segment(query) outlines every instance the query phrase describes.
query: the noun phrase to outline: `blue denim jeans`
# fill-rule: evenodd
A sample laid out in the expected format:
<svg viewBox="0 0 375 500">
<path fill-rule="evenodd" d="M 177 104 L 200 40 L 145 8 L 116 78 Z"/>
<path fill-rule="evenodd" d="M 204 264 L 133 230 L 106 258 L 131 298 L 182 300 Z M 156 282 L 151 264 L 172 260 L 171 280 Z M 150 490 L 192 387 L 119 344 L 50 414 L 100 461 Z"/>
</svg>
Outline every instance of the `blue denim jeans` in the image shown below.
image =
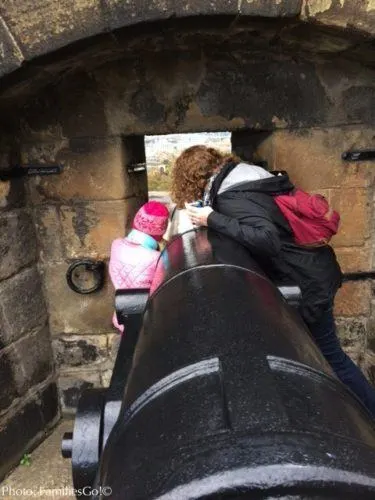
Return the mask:
<svg viewBox="0 0 375 500">
<path fill-rule="evenodd" d="M 375 389 L 367 380 L 361 371 L 350 358 L 346 355 L 341 347 L 336 331 L 336 327 L 333 312 L 333 304 L 328 305 L 322 316 L 317 322 L 308 325 L 311 332 L 318 346 L 326 359 L 339 379 L 352 390 L 363 403 L 375 419 Z"/>
</svg>

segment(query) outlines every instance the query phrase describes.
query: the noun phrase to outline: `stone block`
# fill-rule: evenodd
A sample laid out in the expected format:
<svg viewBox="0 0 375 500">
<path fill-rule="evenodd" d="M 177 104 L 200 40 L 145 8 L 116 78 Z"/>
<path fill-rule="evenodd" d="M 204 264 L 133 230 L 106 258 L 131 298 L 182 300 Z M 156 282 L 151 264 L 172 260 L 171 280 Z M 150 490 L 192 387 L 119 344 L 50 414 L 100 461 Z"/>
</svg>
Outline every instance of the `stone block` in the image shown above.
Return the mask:
<svg viewBox="0 0 375 500">
<path fill-rule="evenodd" d="M 12 361 L 4 349 L 0 353 L 0 378 L 1 382 L 0 397 L 0 414 L 8 408 L 17 396 L 17 389 L 14 377 L 14 372 L 15 366 L 13 366 Z"/>
<path fill-rule="evenodd" d="M 367 320 L 362 318 L 337 318 L 336 322 L 338 334 L 342 346 L 345 350 L 358 353 L 358 355 L 363 355 L 366 348 L 367 330 Z"/>
<path fill-rule="evenodd" d="M 49 332 L 48 328 L 46 327 L 41 330 L 25 336 L 3 350 L 3 354 L 7 357 L 10 362 L 12 367 L 14 384 L 17 390 L 17 395 L 22 396 L 32 387 L 39 384 L 49 376 L 53 369 L 53 357 Z"/>
<path fill-rule="evenodd" d="M 369 271 L 371 268 L 371 250 L 369 245 L 360 247 L 343 247 L 335 248 L 336 256 L 337 254 L 338 261 L 344 273 L 352 273 L 362 271 Z M 333 242 L 333 246 L 337 245 L 334 238 Z"/>
<path fill-rule="evenodd" d="M 8 210 L 12 208 L 19 208 L 25 204 L 25 191 L 24 184 L 22 179 L 14 179 L 10 181 L 0 181 L 0 211 L 4 210 Z"/>
<path fill-rule="evenodd" d="M 109 256 L 112 241 L 116 238 L 124 236 L 129 225 L 130 214 L 133 215 L 132 205 L 132 201 L 128 200 L 117 200 L 119 201 L 95 202 L 76 204 L 72 206 L 62 206 L 61 211 L 62 237 L 65 249 L 65 255 L 67 258 L 88 257 L 104 258 Z"/>
<path fill-rule="evenodd" d="M 327 110 L 332 110 L 332 105 L 327 89 L 323 86 L 314 63 L 289 60 L 278 60 L 266 58 L 262 60 L 251 60 L 250 55 L 241 57 L 240 71 L 237 61 L 228 55 L 207 60 L 205 73 L 196 96 L 196 100 L 192 103 L 186 116 L 190 119 L 193 106 L 197 106 L 202 116 L 201 123 L 219 126 L 223 123 L 224 129 L 228 127 L 228 120 L 231 128 L 252 128 L 259 130 L 285 129 L 290 126 L 299 127 L 318 126 L 326 121 L 325 117 Z M 288 156 L 289 161 L 291 155 L 289 151 Z M 239 125 L 238 120 L 243 120 Z"/>
<path fill-rule="evenodd" d="M 36 260 L 37 251 L 36 244 L 36 238 L 33 221 L 30 215 L 24 211 L 13 211 L 0 215 L 0 280 L 8 277 L 14 274 L 20 269 L 27 266 Z"/>
<path fill-rule="evenodd" d="M 63 171 L 60 175 L 34 178 L 30 182 L 32 190 L 32 199 L 35 204 L 41 203 L 48 200 L 57 201 L 110 200 L 117 200 L 133 195 L 133 190 L 125 166 L 125 160 L 122 142 L 120 138 L 106 139 L 85 138 L 81 140 L 72 140 L 68 149 L 64 147 L 51 155 L 51 160 L 64 165 Z M 39 147 L 43 152 L 43 143 Z"/>
<path fill-rule="evenodd" d="M 139 23 L 162 20 L 174 16 L 175 12 L 175 4 L 174 0 L 164 0 L 161 2 L 158 0 L 149 0 L 146 2 L 140 2 L 136 0 L 129 0 L 125 2 L 122 0 L 104 0 L 107 8 L 107 15 L 109 19 L 109 25 L 111 29 L 115 29 Z"/>
<path fill-rule="evenodd" d="M 47 319 L 47 312 L 42 290 L 42 286 L 37 268 L 33 267 L 25 270 L 15 276 L 0 283 L 0 348 L 19 338 L 28 332 L 44 325 Z"/>
<path fill-rule="evenodd" d="M 346 317 L 367 316 L 370 314 L 371 297 L 371 283 L 367 280 L 362 282 L 350 282 L 344 283 L 342 287 L 338 292 L 335 302 L 335 315 L 339 317 L 342 316 Z"/>
<path fill-rule="evenodd" d="M 56 205 L 44 204 L 36 206 L 34 210 L 36 231 L 39 245 L 39 255 L 42 262 L 47 262 L 58 261 L 63 259 L 63 245 L 61 240 L 62 234 L 62 230 L 58 208 Z"/>
<path fill-rule="evenodd" d="M 369 236 L 369 220 L 370 216 L 369 205 L 369 193 L 367 189 L 363 188 L 346 188 L 338 190 L 332 190 L 330 199 L 332 207 L 340 213 L 341 218 L 339 232 L 332 240 L 335 247 L 347 247 L 364 245 L 365 241 Z"/>
<path fill-rule="evenodd" d="M 301 10 L 301 0 L 277 0 L 279 1 L 271 0 L 241 0 L 239 4 L 239 10 L 242 15 L 270 17 L 291 17 L 299 15 Z"/>
<path fill-rule="evenodd" d="M 374 132 L 370 128 L 347 127 L 343 128 L 287 130 L 278 130 L 258 147 L 258 154 L 266 159 L 274 169 L 286 170 L 295 184 L 308 191 L 322 189 L 346 187 L 350 188 L 359 187 L 368 187 L 374 180 L 374 170 L 370 162 L 356 163 L 344 162 L 341 158 L 342 153 L 348 150 L 366 148 L 371 143 Z"/>
<path fill-rule="evenodd" d="M 96 0 L 45 0 L 39 3 L 32 0 L 14 0 L 1 4 L 0 11 L 27 59 L 32 59 L 40 55 L 48 53 L 78 40 L 87 38 L 105 31 L 106 25 L 100 2 Z"/>
<path fill-rule="evenodd" d="M 117 333 L 113 334 L 109 334 L 108 337 L 108 349 L 110 357 L 110 359 L 114 361 L 116 359 L 121 339 L 121 335 Z"/>
<path fill-rule="evenodd" d="M 11 33 L 3 18 L 0 15 L 0 48 L 1 46 L 0 55 L 0 78 L 5 75 L 15 70 L 20 67 L 24 58 L 22 53 Z"/>
<path fill-rule="evenodd" d="M 108 277 L 106 277 L 106 282 L 102 290 L 88 295 L 81 295 L 71 290 L 68 286 L 66 280 L 66 273 L 69 263 L 62 263 L 46 265 L 44 269 L 46 296 L 49 306 L 49 311 L 50 331 L 53 336 L 59 336 L 63 333 L 68 334 L 95 334 L 111 332 L 112 328 L 111 322 L 114 308 L 114 290 Z"/>
<path fill-rule="evenodd" d="M 108 388 L 110 384 L 111 379 L 113 370 L 113 366 L 112 365 L 111 369 L 101 372 L 101 386 L 104 388 Z"/>
<path fill-rule="evenodd" d="M 59 397 L 57 386 L 55 382 L 51 382 L 48 386 L 39 392 L 40 409 L 44 423 L 48 426 L 59 418 L 60 414 Z"/>
<path fill-rule="evenodd" d="M 240 2 L 237 0 L 211 0 L 208 2 L 203 2 L 200 0 L 192 0 L 188 2 L 175 2 L 176 17 L 192 16 L 215 15 L 231 15 L 236 16 L 239 12 L 239 6 Z"/>
<path fill-rule="evenodd" d="M 2 481 L 7 472 L 14 466 L 18 464 L 23 455 L 41 434 L 44 428 L 44 421 L 41 413 L 38 399 L 34 399 L 25 402 L 22 408 L 17 408 L 17 412 L 1 420 L 0 425 L 0 481 Z"/>
<path fill-rule="evenodd" d="M 301 15 L 302 19 L 323 25 L 329 27 L 333 27 L 346 28 L 352 31 L 361 31 L 366 34 L 375 34 L 375 6 L 372 1 L 354 0 L 341 0 L 338 2 L 331 0 L 303 0 Z"/>
<path fill-rule="evenodd" d="M 72 367 L 76 367 L 84 365 L 90 365 L 104 361 L 108 357 L 107 340 L 107 334 L 91 336 L 87 335 L 77 336 L 62 336 L 54 340 L 53 345 L 56 359 L 59 366 Z"/>
<path fill-rule="evenodd" d="M 85 372 L 81 371 L 79 376 L 64 375 L 60 375 L 59 380 L 59 386 L 61 398 L 62 412 L 70 412 L 75 411 L 81 394 L 85 390 L 95 387 L 101 387 L 101 381 L 99 371 L 94 372 L 90 371 Z"/>
</svg>

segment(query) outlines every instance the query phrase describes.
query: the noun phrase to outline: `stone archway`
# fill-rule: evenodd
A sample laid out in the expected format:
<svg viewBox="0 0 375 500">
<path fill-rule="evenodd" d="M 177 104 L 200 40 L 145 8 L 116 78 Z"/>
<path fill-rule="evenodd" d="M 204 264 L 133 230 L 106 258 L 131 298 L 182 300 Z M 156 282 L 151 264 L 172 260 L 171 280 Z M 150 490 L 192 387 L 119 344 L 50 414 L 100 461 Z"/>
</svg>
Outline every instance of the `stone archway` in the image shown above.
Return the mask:
<svg viewBox="0 0 375 500">
<path fill-rule="evenodd" d="M 50 347 L 52 337 L 64 403 L 72 409 L 80 386 L 105 384 L 110 376 L 112 343 L 116 335 L 111 329 L 112 291 L 110 286 L 91 296 L 78 296 L 66 287 L 65 274 L 69 262 L 76 257 L 107 258 L 111 240 L 127 227 L 134 211 L 147 195 L 146 177 L 129 174 L 126 167 L 142 155 L 142 135 L 156 133 L 229 130 L 235 133 L 237 147 L 244 150 L 251 144 L 252 151 L 275 168 L 286 169 L 303 188 L 324 192 L 343 215 L 343 230 L 334 243 L 346 271 L 369 271 L 373 269 L 373 217 L 374 163 L 344 164 L 340 154 L 347 149 L 373 147 L 375 132 L 375 90 L 373 46 L 375 8 L 369 1 L 257 0 L 197 2 L 154 1 L 141 8 L 138 2 L 80 0 L 82 1 L 8 2 L 0 7 L 0 54 L 2 58 L 0 100 L 0 166 L 5 169 L 18 164 L 64 164 L 62 175 L 0 183 L 0 221 L 3 229 L 0 238 L 0 292 L 1 368 L 6 385 L 2 396 L 0 446 L 4 468 L 1 475 L 15 462 L 26 447 L 40 439 L 45 426 L 52 425 L 58 417 L 56 387 L 57 376 Z M 373 366 L 371 315 L 371 281 L 346 284 L 336 307 L 348 350 L 369 367 Z M 31 416 L 38 425 L 27 427 L 10 450 L 15 427 Z"/>
</svg>

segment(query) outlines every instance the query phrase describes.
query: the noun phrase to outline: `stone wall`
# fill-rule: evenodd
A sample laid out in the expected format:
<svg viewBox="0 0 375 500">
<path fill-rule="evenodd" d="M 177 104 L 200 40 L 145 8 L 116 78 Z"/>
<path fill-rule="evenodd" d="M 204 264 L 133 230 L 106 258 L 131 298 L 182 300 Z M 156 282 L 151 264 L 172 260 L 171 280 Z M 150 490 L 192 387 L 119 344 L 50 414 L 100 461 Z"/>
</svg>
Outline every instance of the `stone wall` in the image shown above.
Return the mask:
<svg viewBox="0 0 375 500">
<path fill-rule="evenodd" d="M 326 21 L 311 10 L 311 3 L 307 2 L 304 15 L 314 20 L 314 27 L 289 20 L 282 21 L 226 17 L 165 25 L 162 31 L 144 26 L 131 32 L 116 31 L 111 37 L 76 50 L 59 53 L 54 58 L 35 63 L 35 71 L 28 81 L 15 85 L 0 95 L 0 106 L 12 106 L 11 125 L 22 164 L 40 164 L 61 163 L 64 167 L 62 175 L 29 179 L 26 197 L 32 212 L 38 242 L 39 264 L 49 311 L 49 323 L 60 380 L 64 410 L 75 407 L 80 389 L 93 385 L 106 385 L 109 380 L 116 334 L 111 325 L 114 292 L 108 280 L 102 291 L 89 295 L 78 295 L 67 287 L 65 273 L 73 259 L 88 257 L 107 260 L 112 239 L 124 234 L 136 209 L 147 197 L 146 177 L 127 173 L 129 163 L 143 161 L 142 136 L 148 134 L 227 130 L 254 134 L 254 150 L 274 168 L 286 168 L 296 183 L 307 189 L 324 192 L 342 215 L 342 230 L 334 243 L 344 270 L 373 270 L 374 235 L 372 209 L 373 181 L 372 164 L 346 164 L 341 159 L 341 152 L 357 147 L 370 147 L 373 142 L 375 87 L 374 70 L 368 40 L 359 33 L 326 28 Z M 345 284 L 339 295 L 336 309 L 345 346 L 365 366 L 372 367 L 371 282 Z"/>
<path fill-rule="evenodd" d="M 21 181 L 0 181 L 0 381 L 0 480 L 11 467 L 17 464 L 24 452 L 39 442 L 59 418 L 59 406 L 53 357 L 48 322 L 48 313 L 42 289 L 42 282 L 37 265 L 37 244 L 31 210 L 25 205 L 24 189 Z"/>
<path fill-rule="evenodd" d="M 129 158 L 129 151 L 121 137 L 85 137 L 77 141 L 52 137 L 47 141 L 39 135 L 33 143 L 23 144 L 22 154 L 26 163 L 43 161 L 61 163 L 64 167 L 62 175 L 31 178 L 28 183 L 28 201 L 33 210 L 39 247 L 39 261 L 49 313 L 49 323 L 56 362 L 59 372 L 59 384 L 64 412 L 74 409 L 82 389 L 95 386 L 108 386 L 118 337 L 111 323 L 114 300 L 114 292 L 107 273 L 103 289 L 88 295 L 80 295 L 67 286 L 66 273 L 70 263 L 77 259 L 86 258 L 108 261 L 112 240 L 124 235 L 138 206 L 147 199 L 147 182 L 143 174 L 128 174 L 126 168 Z"/>
<path fill-rule="evenodd" d="M 374 255 L 375 244 L 374 223 L 374 187 L 375 171 L 373 162 L 353 164 L 341 161 L 341 154 L 349 149 L 366 149 L 372 144 L 375 136 L 375 128 L 359 125 L 351 126 L 277 131 L 262 141 L 257 150 L 258 157 L 267 160 L 273 168 L 288 171 L 293 181 L 303 189 L 323 194 L 341 215 L 341 224 L 339 233 L 332 241 L 343 271 L 349 273 L 373 270 L 375 266 Z M 375 314 L 373 294 L 374 283 L 370 280 L 345 283 L 337 295 L 335 309 L 341 339 L 346 350 L 364 370 L 375 385 L 374 344 L 375 333 L 373 321 Z"/>
<path fill-rule="evenodd" d="M 65 273 L 72 259 L 82 257 L 108 259 L 112 238 L 123 235 L 136 208 L 147 196 L 145 179 L 128 176 L 126 167 L 134 158 L 133 142 L 144 134 L 210 130 L 252 130 L 256 144 L 253 149 L 274 168 L 288 170 L 293 180 L 304 189 L 324 193 L 342 216 L 342 228 L 334 243 L 344 271 L 364 271 L 373 269 L 374 232 L 372 228 L 372 207 L 374 168 L 372 163 L 351 164 L 341 161 L 342 152 L 352 148 L 370 147 L 374 137 L 372 101 L 375 90 L 372 70 L 358 65 L 353 73 L 353 62 L 298 59 L 286 55 L 281 58 L 272 52 L 256 52 L 238 47 L 237 56 L 240 64 L 225 52 L 208 45 L 205 53 L 193 50 L 188 53 L 164 50 L 136 58 L 128 56 L 87 73 L 81 71 L 49 89 L 42 98 L 30 103 L 23 116 L 24 138 L 21 142 L 23 162 L 57 162 L 65 165 L 62 175 L 30 180 L 28 193 L 34 212 L 40 251 L 40 261 L 50 315 L 50 325 L 57 362 L 60 370 L 60 382 L 65 410 L 74 407 L 81 387 L 108 384 L 112 364 L 111 353 L 116 336 L 112 327 L 113 290 L 109 282 L 101 292 L 86 296 L 78 295 L 67 287 Z M 371 282 L 346 283 L 337 297 L 336 311 L 344 344 L 357 361 L 369 368 L 373 366 L 371 346 Z"/>
</svg>

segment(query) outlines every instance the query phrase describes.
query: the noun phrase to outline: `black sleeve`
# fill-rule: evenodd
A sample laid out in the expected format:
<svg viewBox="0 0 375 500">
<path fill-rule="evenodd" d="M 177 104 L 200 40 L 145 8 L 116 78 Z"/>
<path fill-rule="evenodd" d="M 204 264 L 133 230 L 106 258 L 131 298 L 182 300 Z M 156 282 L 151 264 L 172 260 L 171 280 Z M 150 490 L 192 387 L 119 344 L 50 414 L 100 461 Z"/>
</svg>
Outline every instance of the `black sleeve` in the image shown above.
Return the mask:
<svg viewBox="0 0 375 500">
<path fill-rule="evenodd" d="M 262 207 L 258 205 L 254 206 L 251 200 L 230 200 L 230 216 L 215 211 L 210 214 L 208 218 L 208 227 L 234 239 L 245 246 L 254 254 L 264 256 L 274 256 L 278 254 L 281 244 L 278 231 L 266 210 Z"/>
</svg>

